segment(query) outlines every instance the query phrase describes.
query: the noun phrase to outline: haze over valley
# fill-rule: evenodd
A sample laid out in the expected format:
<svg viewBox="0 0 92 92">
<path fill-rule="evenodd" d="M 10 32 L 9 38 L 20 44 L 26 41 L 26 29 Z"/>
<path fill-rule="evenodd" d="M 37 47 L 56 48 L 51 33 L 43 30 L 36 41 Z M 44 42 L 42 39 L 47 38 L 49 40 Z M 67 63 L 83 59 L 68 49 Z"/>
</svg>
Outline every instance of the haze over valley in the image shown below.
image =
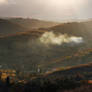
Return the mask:
<svg viewBox="0 0 92 92">
<path fill-rule="evenodd" d="M 91 50 L 92 45 L 91 41 L 92 37 L 92 27 L 91 25 L 92 21 L 79 22 L 63 23 L 52 22 L 44 21 L 33 19 L 14 18 L 13 18 L 9 18 L 5 19 L 0 19 L 0 62 L 0 68 L 3 69 L 16 69 L 16 66 L 18 70 L 25 71 L 38 72 L 38 68 L 39 70 L 40 68 L 41 72 L 52 71 L 53 69 L 60 68 L 65 68 L 70 66 L 74 66 L 82 64 L 86 64 L 91 62 L 92 56 L 91 58 L 92 48 Z M 27 25 L 29 24 L 30 26 Z"/>
</svg>

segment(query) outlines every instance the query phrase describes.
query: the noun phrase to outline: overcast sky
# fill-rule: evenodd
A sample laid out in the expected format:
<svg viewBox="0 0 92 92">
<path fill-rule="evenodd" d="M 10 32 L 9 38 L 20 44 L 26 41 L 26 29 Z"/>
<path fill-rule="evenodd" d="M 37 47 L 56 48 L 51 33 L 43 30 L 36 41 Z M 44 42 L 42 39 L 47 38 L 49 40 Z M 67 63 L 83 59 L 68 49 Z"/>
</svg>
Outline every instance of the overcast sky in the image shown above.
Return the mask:
<svg viewBox="0 0 92 92">
<path fill-rule="evenodd" d="M 83 19 L 92 18 L 92 0 L 0 0 L 0 16 L 3 17 L 17 17 L 15 16 L 22 17 L 20 16 L 24 17 L 28 17 L 37 18 L 45 20 L 61 21 L 65 20 L 76 19 Z"/>
</svg>

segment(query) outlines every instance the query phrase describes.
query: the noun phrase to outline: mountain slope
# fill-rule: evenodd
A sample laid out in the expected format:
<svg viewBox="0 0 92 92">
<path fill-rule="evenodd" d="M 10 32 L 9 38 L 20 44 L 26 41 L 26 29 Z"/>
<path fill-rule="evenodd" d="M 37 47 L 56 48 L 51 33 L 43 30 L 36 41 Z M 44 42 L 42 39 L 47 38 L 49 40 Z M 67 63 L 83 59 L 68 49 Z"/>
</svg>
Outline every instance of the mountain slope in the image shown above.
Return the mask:
<svg viewBox="0 0 92 92">
<path fill-rule="evenodd" d="M 90 63 L 88 64 L 81 65 L 74 67 L 67 68 L 64 70 L 59 70 L 52 72 L 46 74 L 46 76 L 50 77 L 53 76 L 58 76 L 56 77 L 60 76 L 58 77 L 62 76 L 66 76 L 66 78 L 68 74 L 68 78 L 70 76 L 79 75 L 79 74 L 86 77 L 86 79 L 92 79 L 92 70 L 91 72 L 92 68 L 92 63 Z"/>
<path fill-rule="evenodd" d="M 0 64 L 2 67 L 3 68 L 16 68 L 16 67 L 20 70 L 28 71 L 32 71 L 37 72 L 38 69 L 40 68 L 42 72 L 44 72 L 52 70 L 60 67 L 61 68 L 65 67 L 64 68 L 72 66 L 76 66 L 77 65 L 90 63 L 92 59 L 92 49 L 88 49 L 91 48 L 92 48 L 92 42 L 91 29 L 92 29 L 91 25 L 92 25 L 91 21 L 87 22 L 75 23 L 69 23 L 63 24 L 56 26 L 48 28 L 38 29 L 32 29 L 28 31 L 24 32 L 17 32 L 16 34 L 12 34 L 4 35 L 0 37 Z M 66 43 L 58 45 L 57 44 L 53 45 L 50 45 L 42 44 L 40 40 L 39 39 L 45 32 L 49 32 L 53 31 L 53 33 L 61 35 L 59 34 L 63 33 L 62 34 L 66 33 L 68 35 L 77 36 L 82 37 L 84 42 L 79 44 L 70 44 L 72 43 L 66 44 Z M 9 23 L 13 23 L 11 22 L 9 21 Z M 6 23 L 5 21 L 4 23 Z M 57 41 L 56 39 L 55 41 Z"/>
<path fill-rule="evenodd" d="M 4 19 L 0 19 L 0 35 L 11 34 L 17 33 L 18 32 L 22 32 L 26 30 L 27 30 L 27 29 L 15 23 L 13 23 L 9 21 Z"/>
<path fill-rule="evenodd" d="M 42 28 L 47 27 L 45 28 L 50 27 L 51 27 L 56 25 L 60 23 L 57 23 L 51 22 L 38 20 L 34 19 L 30 19 L 18 18 L 7 18 L 5 19 L 0 19 L 0 35 L 13 34 L 17 33 L 18 32 L 26 32 L 30 30 L 35 29 L 41 28 L 44 27 Z"/>
<path fill-rule="evenodd" d="M 59 24 L 59 23 L 52 22 L 39 20 L 35 19 L 23 18 L 12 18 L 8 19 L 8 20 L 14 23 L 16 23 L 30 30 L 31 29 L 45 28 L 55 26 Z"/>
<path fill-rule="evenodd" d="M 0 38 L 0 64 L 2 67 L 3 68 L 16 68 L 23 71 L 23 70 L 28 71 L 32 71 L 37 72 L 37 69 L 40 68 L 42 72 L 46 72 L 46 71 L 55 69 L 61 67 L 61 68 L 65 67 L 74 66 L 81 64 L 86 64 L 91 62 L 92 58 L 92 49 L 87 49 L 86 46 L 83 50 L 82 47 L 85 45 L 66 46 L 68 45 L 60 46 L 53 46 L 50 48 L 47 47 L 41 44 L 38 40 L 39 36 L 39 31 L 38 33 L 32 32 L 27 33 L 29 34 L 21 34 L 21 33 L 18 35 L 8 36 Z"/>
<path fill-rule="evenodd" d="M 67 23 L 59 25 L 52 27 L 49 29 L 47 30 L 52 30 L 56 32 L 59 32 L 63 34 L 67 34 L 76 36 L 80 36 L 84 38 L 86 40 L 84 41 L 91 42 L 92 32 L 92 21 L 87 21 L 89 22 L 79 22 Z"/>
</svg>

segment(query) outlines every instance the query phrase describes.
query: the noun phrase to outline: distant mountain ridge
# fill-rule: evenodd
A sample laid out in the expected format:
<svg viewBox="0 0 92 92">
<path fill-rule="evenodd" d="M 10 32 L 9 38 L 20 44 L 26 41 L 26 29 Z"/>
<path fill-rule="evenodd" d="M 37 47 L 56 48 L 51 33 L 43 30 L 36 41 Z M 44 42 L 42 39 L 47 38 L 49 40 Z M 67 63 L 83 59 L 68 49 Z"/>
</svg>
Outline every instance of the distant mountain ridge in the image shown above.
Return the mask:
<svg viewBox="0 0 92 92">
<path fill-rule="evenodd" d="M 14 33 L 18 32 L 22 32 L 26 30 L 25 28 L 15 23 L 13 23 L 9 21 L 4 19 L 0 19 L 0 35 L 10 34 L 11 32 L 11 34 Z"/>
<path fill-rule="evenodd" d="M 16 34 L 18 32 L 26 32 L 33 29 L 37 29 L 41 27 L 47 27 L 45 28 L 57 25 L 59 23 L 49 22 L 43 21 L 34 19 L 30 19 L 18 18 L 8 18 L 6 19 L 0 19 L 0 35 L 12 34 Z"/>
<path fill-rule="evenodd" d="M 30 29 L 34 29 L 43 28 L 41 27 L 45 28 L 54 26 L 60 24 L 56 22 L 45 21 L 36 19 L 24 18 L 11 18 L 9 19 L 8 20 L 14 23 L 17 23 L 26 28 L 30 30 Z"/>
</svg>

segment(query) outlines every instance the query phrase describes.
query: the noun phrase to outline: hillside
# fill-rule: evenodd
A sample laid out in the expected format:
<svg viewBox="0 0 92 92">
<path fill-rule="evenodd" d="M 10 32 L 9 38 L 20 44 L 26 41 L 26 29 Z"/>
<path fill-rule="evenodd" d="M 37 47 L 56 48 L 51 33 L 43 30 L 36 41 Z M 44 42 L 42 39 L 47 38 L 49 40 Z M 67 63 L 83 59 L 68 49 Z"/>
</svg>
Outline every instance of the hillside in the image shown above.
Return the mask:
<svg viewBox="0 0 92 92">
<path fill-rule="evenodd" d="M 88 80 L 92 79 L 92 70 L 91 72 L 92 68 L 92 63 L 88 63 L 90 64 L 82 64 L 77 66 L 65 68 L 66 69 L 58 69 L 52 72 L 46 74 L 46 76 L 50 77 L 53 76 L 67 76 L 68 74 L 68 78 L 70 76 L 73 76 L 77 74 L 83 75 L 87 78 L 85 79 L 90 79 Z"/>
<path fill-rule="evenodd" d="M 39 35 L 40 34 L 41 36 L 41 33 L 29 32 L 28 34 L 26 33 L 21 34 L 21 33 L 16 35 L 10 36 L 12 35 L 0 38 L 0 44 L 1 42 L 0 49 L 0 64 L 4 69 L 11 68 L 17 69 L 27 71 L 32 71 L 37 72 L 37 69 L 40 68 L 42 72 L 47 72 L 45 71 L 53 70 L 53 69 L 61 67 L 61 68 L 65 67 L 74 66 L 81 64 L 86 64 L 90 62 L 91 62 L 92 58 L 92 49 L 87 49 L 87 47 L 81 48 L 85 45 L 83 44 L 71 46 L 67 45 L 57 46 L 53 46 L 50 48 L 47 47 L 40 43 L 39 39 L 38 41 Z M 40 51 L 40 55 L 39 53 Z"/>
<path fill-rule="evenodd" d="M 86 22 L 74 22 L 61 24 L 50 28 L 50 30 L 56 31 L 69 34 L 72 35 L 83 36 L 88 35 L 86 36 L 90 35 L 89 36 L 92 34 L 91 30 L 92 30 L 92 21 L 88 21 Z M 89 34 L 90 32 L 91 34 Z"/>
<path fill-rule="evenodd" d="M 9 18 L 11 19 L 7 18 L 5 19 L 0 19 L 0 35 L 4 36 L 5 35 L 10 34 L 14 34 L 18 32 L 26 32 L 33 29 L 37 29 L 42 27 L 44 27 L 42 28 L 47 27 L 45 28 L 50 27 L 57 25 L 59 23 L 49 22 L 43 21 L 34 19 L 30 19 L 18 18 Z"/>
<path fill-rule="evenodd" d="M 92 33 L 91 29 L 92 31 L 92 21 L 90 20 L 91 21 L 83 22 L 75 22 L 62 24 L 52 27 L 49 29 L 47 30 L 52 30 L 56 32 L 59 32 L 63 34 L 67 34 L 76 36 L 80 36 L 84 38 L 87 43 L 88 41 L 88 45 L 91 41 Z"/>
<path fill-rule="evenodd" d="M 91 59 L 92 61 L 92 35 L 91 37 L 92 32 L 91 29 L 92 29 L 91 25 L 92 25 L 91 21 L 87 21 L 89 22 L 84 22 L 76 23 L 78 22 L 70 23 L 60 24 L 56 26 L 47 28 L 32 29 L 30 30 L 25 32 L 25 31 L 0 36 L 0 62 L 1 68 L 7 69 L 10 68 L 18 69 L 23 71 L 38 72 L 38 69 L 40 69 L 40 72 L 44 72 L 51 71 L 58 68 L 65 68 L 82 64 L 86 64 L 92 62 Z M 9 23 L 13 23 L 15 22 L 10 22 L 9 20 Z M 3 23 L 5 23 L 4 25 L 7 23 L 5 22 Z M 16 21 L 15 25 L 17 23 Z M 21 25 L 23 26 L 22 23 Z M 14 26 L 13 28 L 15 29 Z M 63 35 L 66 34 L 68 35 Z M 19 23 L 18 25 L 20 25 Z M 10 28 L 12 28 L 11 26 Z M 62 40 L 63 39 L 65 40 Z"/>
<path fill-rule="evenodd" d="M 10 34 L 14 33 L 13 34 L 17 32 L 22 32 L 26 30 L 28 30 L 22 26 L 19 25 L 15 23 L 13 23 L 9 21 L 4 19 L 0 19 L 0 35 Z"/>
<path fill-rule="evenodd" d="M 8 20 L 14 23 L 16 23 L 30 30 L 31 29 L 45 28 L 46 28 L 58 25 L 60 23 L 55 22 L 45 21 L 36 19 L 24 18 L 9 18 Z"/>
</svg>

